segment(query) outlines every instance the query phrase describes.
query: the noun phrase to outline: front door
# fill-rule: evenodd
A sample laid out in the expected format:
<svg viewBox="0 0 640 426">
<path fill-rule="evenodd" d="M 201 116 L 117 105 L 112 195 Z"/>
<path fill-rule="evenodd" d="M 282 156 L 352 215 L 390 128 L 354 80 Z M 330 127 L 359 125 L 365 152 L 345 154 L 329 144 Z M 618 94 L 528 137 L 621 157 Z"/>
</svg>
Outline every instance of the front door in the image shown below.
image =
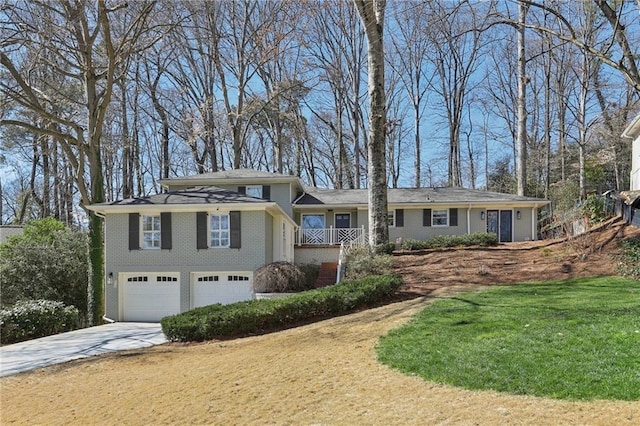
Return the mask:
<svg viewBox="0 0 640 426">
<path fill-rule="evenodd" d="M 345 228 L 349 228 L 351 227 L 350 218 L 350 214 L 348 213 L 339 213 L 335 214 L 335 227 L 344 229 Z"/>
<path fill-rule="evenodd" d="M 498 236 L 499 242 L 512 242 L 512 210 L 487 210 L 487 232 L 496 234 Z"/>
</svg>

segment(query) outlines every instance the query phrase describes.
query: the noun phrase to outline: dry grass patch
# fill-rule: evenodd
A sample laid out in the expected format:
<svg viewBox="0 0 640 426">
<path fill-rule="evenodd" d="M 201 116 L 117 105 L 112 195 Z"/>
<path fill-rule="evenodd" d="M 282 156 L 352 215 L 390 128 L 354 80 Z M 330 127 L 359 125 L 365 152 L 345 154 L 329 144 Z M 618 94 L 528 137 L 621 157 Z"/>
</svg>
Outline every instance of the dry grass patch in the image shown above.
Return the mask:
<svg viewBox="0 0 640 426">
<path fill-rule="evenodd" d="M 432 384 L 415 377 L 406 377 L 376 362 L 375 347 L 380 336 L 406 322 L 410 317 L 429 303 L 429 299 L 416 299 L 273 334 L 229 341 L 192 345 L 169 345 L 75 362 L 34 372 L 1 379 L 2 424 L 348 424 L 542 424 L 640 424 L 640 402 L 566 402 L 485 392 L 466 391 L 451 387 Z"/>
</svg>

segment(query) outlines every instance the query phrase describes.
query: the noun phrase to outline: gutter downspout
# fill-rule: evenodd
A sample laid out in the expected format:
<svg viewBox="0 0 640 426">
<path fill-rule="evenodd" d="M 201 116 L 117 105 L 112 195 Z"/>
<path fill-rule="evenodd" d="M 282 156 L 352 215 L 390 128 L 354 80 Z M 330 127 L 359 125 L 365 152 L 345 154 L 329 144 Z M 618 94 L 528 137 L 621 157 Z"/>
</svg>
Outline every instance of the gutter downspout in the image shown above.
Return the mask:
<svg viewBox="0 0 640 426">
<path fill-rule="evenodd" d="M 471 216 L 470 212 L 471 208 L 471 204 L 470 203 L 467 209 L 467 234 L 470 235 L 471 233 L 471 225 L 470 220 Z"/>
<path fill-rule="evenodd" d="M 537 208 L 537 204 L 536 204 L 532 207 L 531 218 L 531 234 L 532 238 L 530 239 L 533 241 L 537 241 L 536 222 L 537 216 L 536 212 Z"/>
<path fill-rule="evenodd" d="M 104 220 L 105 220 L 105 227 L 104 231 L 106 236 L 106 219 L 105 215 L 97 211 L 94 211 L 94 214 L 98 217 Z M 105 315 L 103 315 L 102 320 L 109 323 L 115 323 L 116 321 L 110 318 Z M 104 308 L 106 313 L 106 298 L 105 296 L 104 304 L 105 304 Z M 106 265 L 104 265 L 105 267 L 104 276 L 106 277 L 107 276 L 106 271 Z M 105 294 L 106 292 L 106 282 L 105 284 Z M 105 258 L 106 256 L 106 249 L 105 251 Z"/>
</svg>

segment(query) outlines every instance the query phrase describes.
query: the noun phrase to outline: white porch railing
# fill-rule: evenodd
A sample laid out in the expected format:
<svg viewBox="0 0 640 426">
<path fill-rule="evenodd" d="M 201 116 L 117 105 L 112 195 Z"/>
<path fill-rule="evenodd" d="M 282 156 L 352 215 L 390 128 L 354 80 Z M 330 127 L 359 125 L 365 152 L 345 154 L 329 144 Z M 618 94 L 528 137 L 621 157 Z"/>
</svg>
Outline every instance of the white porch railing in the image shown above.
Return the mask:
<svg viewBox="0 0 640 426">
<path fill-rule="evenodd" d="M 353 245 L 360 245 L 365 243 L 365 232 L 364 227 L 360 228 L 337 228 L 332 227 L 328 228 L 308 229 L 300 228 L 296 230 L 296 236 L 295 245 L 339 245 L 342 243 L 349 243 Z"/>
</svg>

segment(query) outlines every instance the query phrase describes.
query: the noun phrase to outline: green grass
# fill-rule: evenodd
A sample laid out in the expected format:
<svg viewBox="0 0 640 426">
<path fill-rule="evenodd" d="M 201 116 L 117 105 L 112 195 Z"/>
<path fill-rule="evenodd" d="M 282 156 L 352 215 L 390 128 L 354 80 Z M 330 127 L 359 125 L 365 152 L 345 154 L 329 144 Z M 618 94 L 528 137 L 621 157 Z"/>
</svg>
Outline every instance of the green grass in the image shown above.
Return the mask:
<svg viewBox="0 0 640 426">
<path fill-rule="evenodd" d="M 640 400 L 640 281 L 616 277 L 559 281 L 502 287 L 479 293 L 468 293 L 435 302 L 419 314 L 408 324 L 382 338 L 377 348 L 380 361 L 407 374 L 415 374 L 427 380 L 471 389 L 488 390 L 561 399 L 584 400 L 603 399 Z"/>
</svg>

